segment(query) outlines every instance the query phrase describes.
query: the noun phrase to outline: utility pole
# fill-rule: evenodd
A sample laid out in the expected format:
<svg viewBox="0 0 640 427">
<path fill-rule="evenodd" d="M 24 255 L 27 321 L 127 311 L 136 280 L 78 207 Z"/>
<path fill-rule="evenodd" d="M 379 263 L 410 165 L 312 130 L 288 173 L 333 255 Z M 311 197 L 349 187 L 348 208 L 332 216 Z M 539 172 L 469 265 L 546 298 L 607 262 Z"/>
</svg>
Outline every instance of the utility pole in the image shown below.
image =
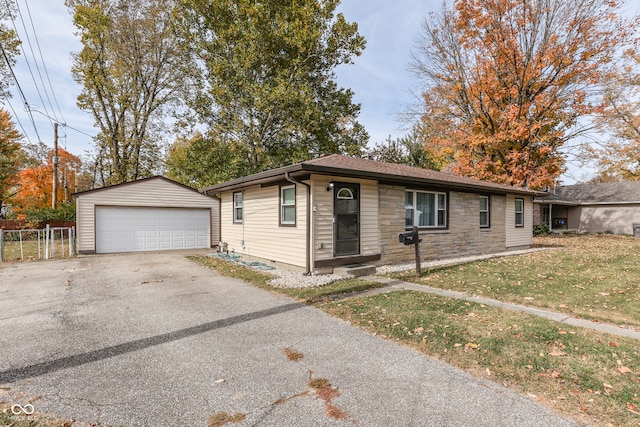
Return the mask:
<svg viewBox="0 0 640 427">
<path fill-rule="evenodd" d="M 54 141 L 53 164 L 53 183 L 52 204 L 52 208 L 55 209 L 57 202 L 57 193 L 58 181 L 57 177 L 58 173 L 58 123 L 54 123 Z"/>
</svg>

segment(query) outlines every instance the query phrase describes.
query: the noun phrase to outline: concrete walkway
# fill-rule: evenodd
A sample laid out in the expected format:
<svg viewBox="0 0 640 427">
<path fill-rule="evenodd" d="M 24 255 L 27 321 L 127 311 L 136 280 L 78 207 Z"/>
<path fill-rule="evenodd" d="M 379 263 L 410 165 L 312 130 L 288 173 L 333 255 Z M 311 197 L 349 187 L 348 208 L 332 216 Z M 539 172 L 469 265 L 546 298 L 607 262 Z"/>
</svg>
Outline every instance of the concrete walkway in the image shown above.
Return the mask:
<svg viewBox="0 0 640 427">
<path fill-rule="evenodd" d="M 493 299 L 472 295 L 461 292 L 430 287 L 428 286 L 391 279 L 379 276 L 365 276 L 361 279 L 373 281 L 386 285 L 382 288 L 379 288 L 357 294 L 358 297 L 373 295 L 401 290 L 409 290 L 434 294 L 446 297 L 460 299 L 503 309 L 526 313 L 569 325 L 586 328 L 602 332 L 629 338 L 640 340 L 640 331 L 603 323 L 572 317 L 568 315 L 543 309 L 504 302 Z M 349 298 L 356 297 L 352 293 Z"/>
</svg>

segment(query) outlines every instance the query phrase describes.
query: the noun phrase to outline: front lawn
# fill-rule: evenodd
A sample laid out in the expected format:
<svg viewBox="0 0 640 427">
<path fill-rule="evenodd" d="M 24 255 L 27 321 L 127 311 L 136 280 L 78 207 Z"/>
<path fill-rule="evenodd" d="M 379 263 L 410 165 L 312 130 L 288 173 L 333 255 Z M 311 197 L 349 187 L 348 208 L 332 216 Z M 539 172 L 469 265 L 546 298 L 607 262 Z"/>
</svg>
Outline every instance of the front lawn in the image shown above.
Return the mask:
<svg viewBox="0 0 640 427">
<path fill-rule="evenodd" d="M 400 291 L 387 294 L 317 304 L 319 308 L 371 333 L 413 348 L 425 354 L 462 369 L 476 376 L 498 382 L 567 416 L 589 425 L 606 426 L 636 426 L 640 424 L 640 343 L 632 339 L 618 337 L 566 325 L 534 316 L 414 291 Z"/>
<path fill-rule="evenodd" d="M 389 276 L 397 279 L 444 289 L 448 289 L 520 304 L 544 308 L 570 315 L 603 322 L 640 328 L 640 240 L 632 237 L 604 235 L 565 236 L 534 238 L 536 246 L 555 248 L 522 256 L 499 258 L 462 265 L 431 270 L 424 269 L 421 277 L 416 277 L 415 272 L 398 273 Z"/>
</svg>

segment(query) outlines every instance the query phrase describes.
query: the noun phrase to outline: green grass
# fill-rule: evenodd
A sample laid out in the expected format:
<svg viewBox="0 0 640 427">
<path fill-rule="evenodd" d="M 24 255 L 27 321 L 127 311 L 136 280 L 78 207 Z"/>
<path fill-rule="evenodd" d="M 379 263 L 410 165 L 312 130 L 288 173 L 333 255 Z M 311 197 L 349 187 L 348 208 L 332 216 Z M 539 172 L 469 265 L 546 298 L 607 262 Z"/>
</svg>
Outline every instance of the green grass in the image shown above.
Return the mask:
<svg viewBox="0 0 640 427">
<path fill-rule="evenodd" d="M 640 345 L 635 340 L 611 336 L 568 326 L 537 317 L 419 292 L 402 291 L 363 298 L 324 302 L 317 306 L 330 314 L 339 317 L 369 332 L 414 348 L 426 354 L 463 369 L 476 376 L 499 382 L 539 401 L 577 420 L 595 425 L 639 425 L 640 416 L 634 414 L 640 405 Z"/>
<path fill-rule="evenodd" d="M 389 275 L 394 278 L 444 289 L 449 289 L 520 304 L 545 308 L 588 319 L 640 328 L 640 239 L 622 236 L 601 235 L 597 236 L 570 236 L 539 238 L 534 239 L 537 245 L 557 248 L 522 256 L 500 258 L 456 266 L 424 271 L 420 278 L 411 272 Z"/>
</svg>

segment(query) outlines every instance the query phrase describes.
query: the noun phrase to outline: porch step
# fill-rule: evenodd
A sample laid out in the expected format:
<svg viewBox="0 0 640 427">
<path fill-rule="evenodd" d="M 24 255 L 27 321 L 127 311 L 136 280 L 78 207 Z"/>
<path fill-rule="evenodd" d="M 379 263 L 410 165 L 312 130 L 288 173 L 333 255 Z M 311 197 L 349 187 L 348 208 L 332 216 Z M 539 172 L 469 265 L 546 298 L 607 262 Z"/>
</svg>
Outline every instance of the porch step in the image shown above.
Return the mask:
<svg viewBox="0 0 640 427">
<path fill-rule="evenodd" d="M 375 275 L 376 271 L 376 267 L 372 265 L 362 264 L 352 264 L 334 268 L 333 274 L 338 275 L 350 275 L 356 277 L 371 275 Z"/>
</svg>

